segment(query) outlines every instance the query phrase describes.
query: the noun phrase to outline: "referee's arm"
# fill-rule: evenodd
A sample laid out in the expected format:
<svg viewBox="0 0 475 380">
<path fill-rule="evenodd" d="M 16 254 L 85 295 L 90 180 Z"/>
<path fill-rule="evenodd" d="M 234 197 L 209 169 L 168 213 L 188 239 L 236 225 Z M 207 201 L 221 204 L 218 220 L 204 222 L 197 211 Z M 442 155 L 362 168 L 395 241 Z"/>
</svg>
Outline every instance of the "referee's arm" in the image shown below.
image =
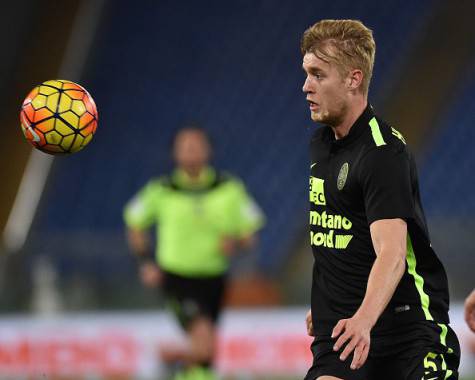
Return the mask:
<svg viewBox="0 0 475 380">
<path fill-rule="evenodd" d="M 132 252 L 140 261 L 148 259 L 153 259 L 151 238 L 148 231 L 130 227 L 127 227 L 126 232 L 126 236 L 129 247 Z"/>
<path fill-rule="evenodd" d="M 333 330 L 332 337 L 339 337 L 333 349 L 338 350 L 348 341 L 340 357 L 343 361 L 354 351 L 351 369 L 359 369 L 367 359 L 370 343 L 370 331 L 388 304 L 405 270 L 405 266 L 407 234 L 407 223 L 401 219 L 384 219 L 375 221 L 370 226 L 370 230 L 373 244 L 377 256 L 370 272 L 365 296 L 359 309 L 352 318 L 339 321 Z"/>
<path fill-rule="evenodd" d="M 163 275 L 154 258 L 150 234 L 146 231 L 129 227 L 127 230 L 127 239 L 130 249 L 138 260 L 139 264 L 139 275 L 143 285 L 150 288 L 154 288 L 162 284 L 163 280 Z"/>
</svg>

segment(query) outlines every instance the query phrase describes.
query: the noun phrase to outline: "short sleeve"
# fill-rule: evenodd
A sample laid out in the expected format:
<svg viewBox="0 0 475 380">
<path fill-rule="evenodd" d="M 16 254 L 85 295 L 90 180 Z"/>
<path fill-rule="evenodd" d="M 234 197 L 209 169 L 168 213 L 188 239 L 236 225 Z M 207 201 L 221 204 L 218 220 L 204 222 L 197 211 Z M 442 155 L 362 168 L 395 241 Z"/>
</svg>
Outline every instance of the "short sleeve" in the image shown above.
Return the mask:
<svg viewBox="0 0 475 380">
<path fill-rule="evenodd" d="M 253 198 L 249 195 L 244 186 L 241 182 L 235 180 L 235 190 L 233 198 L 234 199 L 233 206 L 233 221 L 235 234 L 238 236 L 243 236 L 251 234 L 262 228 L 265 223 L 265 218 L 262 211 Z"/>
<path fill-rule="evenodd" d="M 157 180 L 149 183 L 132 198 L 126 205 L 124 209 L 124 219 L 125 223 L 129 228 L 140 229 L 146 229 L 158 222 L 159 216 L 159 207 L 161 194 L 163 191 L 162 187 Z"/>
<path fill-rule="evenodd" d="M 414 201 L 411 183 L 411 172 L 409 155 L 405 149 L 396 150 L 393 146 L 383 146 L 374 149 L 366 154 L 362 161 L 360 176 L 368 225 L 377 220 L 399 218 L 406 220 L 414 217 Z"/>
</svg>

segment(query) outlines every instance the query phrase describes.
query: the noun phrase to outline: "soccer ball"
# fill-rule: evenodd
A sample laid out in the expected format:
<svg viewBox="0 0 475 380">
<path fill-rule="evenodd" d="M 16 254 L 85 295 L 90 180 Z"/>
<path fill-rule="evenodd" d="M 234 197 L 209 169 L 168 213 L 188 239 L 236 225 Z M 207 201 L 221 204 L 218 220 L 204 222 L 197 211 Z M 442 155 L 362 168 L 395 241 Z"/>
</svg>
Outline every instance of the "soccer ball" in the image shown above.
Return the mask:
<svg viewBox="0 0 475 380">
<path fill-rule="evenodd" d="M 28 94 L 21 107 L 20 118 L 22 131 L 28 142 L 36 148 L 46 153 L 53 154 L 65 154 L 78 152 L 86 146 L 92 139 L 96 131 L 98 119 L 97 109 L 94 101 L 90 94 L 81 86 L 73 82 L 65 80 L 49 80 L 36 87 Z"/>
</svg>

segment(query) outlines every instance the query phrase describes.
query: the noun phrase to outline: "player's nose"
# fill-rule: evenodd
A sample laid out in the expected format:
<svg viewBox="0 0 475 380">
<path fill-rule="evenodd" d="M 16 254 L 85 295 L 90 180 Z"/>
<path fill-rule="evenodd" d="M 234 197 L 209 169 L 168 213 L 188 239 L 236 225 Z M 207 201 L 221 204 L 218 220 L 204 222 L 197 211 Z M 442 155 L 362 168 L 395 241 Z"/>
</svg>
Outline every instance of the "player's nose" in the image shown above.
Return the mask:
<svg viewBox="0 0 475 380">
<path fill-rule="evenodd" d="M 311 92 L 310 86 L 310 82 L 308 77 L 307 77 L 304 82 L 303 87 L 302 85 L 302 90 L 304 93 L 308 93 Z"/>
</svg>

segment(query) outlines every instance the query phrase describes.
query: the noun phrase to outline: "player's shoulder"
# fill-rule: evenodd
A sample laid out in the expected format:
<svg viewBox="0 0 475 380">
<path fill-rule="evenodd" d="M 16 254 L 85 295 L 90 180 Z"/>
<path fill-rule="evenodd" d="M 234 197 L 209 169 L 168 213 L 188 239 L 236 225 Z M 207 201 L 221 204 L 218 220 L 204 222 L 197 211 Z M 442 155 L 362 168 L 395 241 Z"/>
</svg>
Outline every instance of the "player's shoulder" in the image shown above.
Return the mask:
<svg viewBox="0 0 475 380">
<path fill-rule="evenodd" d="M 171 176 L 167 174 L 166 174 L 151 178 L 145 185 L 144 188 L 148 190 L 149 191 L 160 191 L 164 189 L 171 188 L 172 188 L 172 183 Z"/>
<path fill-rule="evenodd" d="M 374 116 L 369 122 L 369 127 L 365 136 L 364 143 L 365 149 L 365 154 L 369 154 L 379 156 L 387 155 L 392 153 L 396 154 L 397 153 L 409 154 L 405 137 L 403 135 L 400 131 L 378 116 Z"/>
<path fill-rule="evenodd" d="M 391 146 L 402 147 L 406 146 L 406 140 L 402 133 L 395 127 L 391 125 L 387 122 L 381 118 L 376 115 L 374 118 L 380 130 L 383 137 L 384 143 Z"/>
</svg>

